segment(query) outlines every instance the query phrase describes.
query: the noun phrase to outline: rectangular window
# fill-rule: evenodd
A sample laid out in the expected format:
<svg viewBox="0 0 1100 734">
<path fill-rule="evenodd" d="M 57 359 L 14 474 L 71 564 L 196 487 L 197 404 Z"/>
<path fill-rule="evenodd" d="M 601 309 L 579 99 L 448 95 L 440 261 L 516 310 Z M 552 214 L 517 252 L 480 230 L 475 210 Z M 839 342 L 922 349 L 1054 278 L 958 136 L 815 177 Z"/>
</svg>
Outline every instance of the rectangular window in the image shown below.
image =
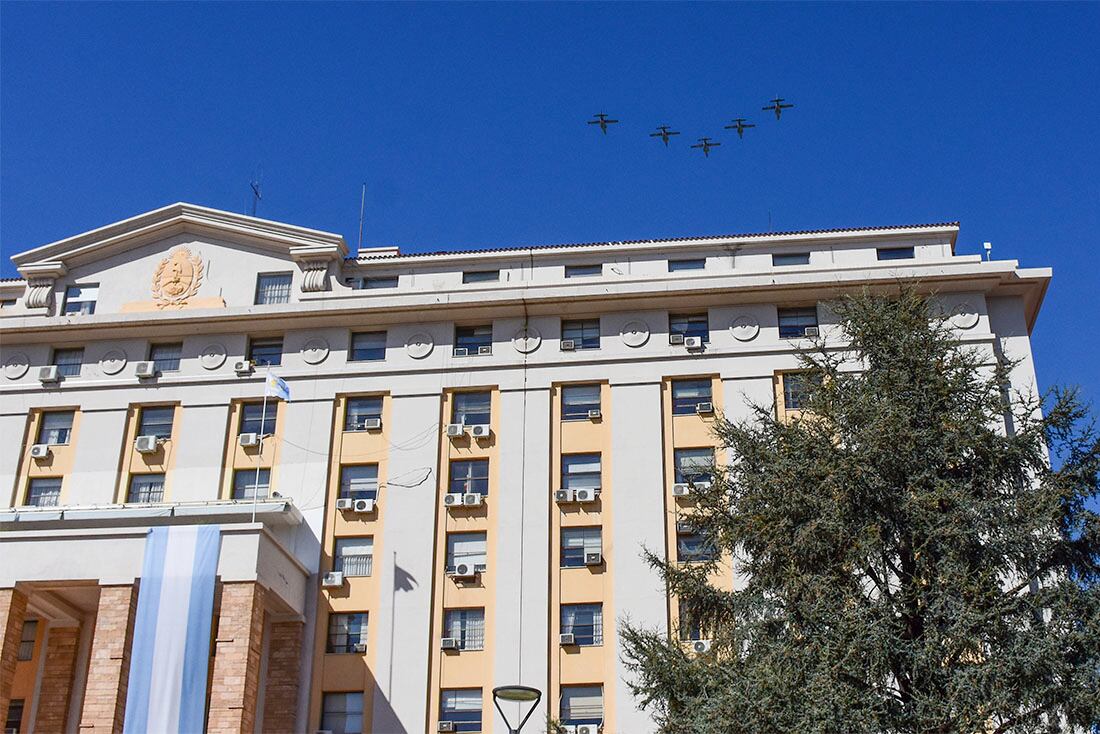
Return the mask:
<svg viewBox="0 0 1100 734">
<path fill-rule="evenodd" d="M 679 616 L 679 636 L 681 641 L 693 641 L 704 639 L 701 625 L 698 619 L 691 612 L 687 604 L 682 599 L 678 602 Z"/>
<path fill-rule="evenodd" d="M 255 305 L 289 303 L 292 279 L 291 273 L 273 273 L 271 274 L 258 274 L 255 297 Z"/>
<path fill-rule="evenodd" d="M 915 258 L 915 248 L 908 247 L 876 248 L 877 259 L 881 261 L 911 259 Z"/>
<path fill-rule="evenodd" d="M 172 433 L 175 409 L 173 406 L 149 406 L 140 408 L 140 414 L 138 432 L 138 436 L 155 436 L 159 438 L 170 438 Z"/>
<path fill-rule="evenodd" d="M 351 337 L 351 345 L 349 357 L 349 361 L 369 361 L 384 360 L 386 355 L 386 332 L 376 332 L 354 333 Z"/>
<path fill-rule="evenodd" d="M 467 425 L 486 425 L 491 423 L 491 392 L 465 392 L 453 394 L 452 423 Z"/>
<path fill-rule="evenodd" d="M 25 505 L 29 506 L 46 507 L 58 506 L 60 502 L 62 479 L 58 478 L 36 478 L 30 480 Z"/>
<path fill-rule="evenodd" d="M 389 289 L 398 287 L 398 276 L 375 276 L 362 278 L 362 289 Z"/>
<path fill-rule="evenodd" d="M 489 492 L 489 462 L 486 458 L 485 459 L 471 460 L 451 461 L 450 466 L 450 478 L 448 492 L 453 493 L 476 493 L 486 497 Z"/>
<path fill-rule="evenodd" d="M 23 624 L 17 658 L 20 661 L 30 661 L 33 657 L 34 647 L 37 634 L 38 621 L 33 619 L 26 619 Z"/>
<path fill-rule="evenodd" d="M 456 356 L 476 356 L 480 354 L 489 354 L 492 350 L 492 325 L 487 325 L 456 327 L 455 332 L 455 347 L 454 351 Z"/>
<path fill-rule="evenodd" d="M 17 303 L 17 299 L 0 299 L 0 309 L 6 309 L 14 307 Z"/>
<path fill-rule="evenodd" d="M 772 264 L 774 267 L 783 266 L 808 265 L 810 261 L 810 252 L 798 252 L 796 253 L 777 253 L 772 255 Z"/>
<path fill-rule="evenodd" d="M 452 732 L 482 732 L 482 689 L 445 689 L 441 691 L 440 708 L 440 721 L 447 721 L 452 723 Z"/>
<path fill-rule="evenodd" d="M 718 557 L 717 550 L 713 543 L 700 533 L 677 533 L 677 557 L 679 562 L 684 563 L 712 561 Z"/>
<path fill-rule="evenodd" d="M 238 500 L 251 500 L 255 498 L 268 498 L 270 489 L 270 469 L 262 468 L 258 471 L 253 469 L 239 469 L 234 472 L 233 499 Z"/>
<path fill-rule="evenodd" d="M 336 613 L 330 614 L 326 649 L 326 653 L 361 653 L 366 651 L 368 620 L 368 615 L 365 611 L 358 613 Z"/>
<path fill-rule="evenodd" d="M 378 464 L 367 464 L 365 465 L 350 465 L 341 467 L 339 497 L 354 499 L 377 499 L 378 487 Z"/>
<path fill-rule="evenodd" d="M 80 375 L 83 360 L 84 352 L 83 348 L 54 349 L 52 363 L 58 367 L 58 374 L 65 377 L 75 377 Z"/>
<path fill-rule="evenodd" d="M 801 308 L 778 308 L 778 325 L 780 339 L 801 338 L 807 336 L 807 329 L 818 327 L 817 307 L 803 307 Z"/>
<path fill-rule="evenodd" d="M 601 485 L 601 456 L 598 452 L 588 454 L 575 454 L 563 455 L 561 461 L 562 487 L 566 489 L 599 489 Z"/>
<path fill-rule="evenodd" d="M 561 325 L 562 331 L 561 340 L 572 340 L 574 350 L 600 349 L 600 319 L 581 319 L 579 320 L 563 320 Z"/>
<path fill-rule="evenodd" d="M 713 478 L 714 460 L 714 449 L 709 448 L 683 448 L 674 450 L 675 483 L 681 483 L 711 482 Z"/>
<path fill-rule="evenodd" d="M 149 360 L 154 362 L 156 369 L 160 372 L 173 372 L 179 370 L 182 350 L 182 343 L 151 344 L 149 355 Z"/>
<path fill-rule="evenodd" d="M 283 341 L 281 337 L 272 338 L 254 339 L 250 341 L 248 358 L 255 366 L 281 366 L 283 347 Z"/>
<path fill-rule="evenodd" d="M 453 609 L 445 611 L 443 630 L 443 637 L 457 639 L 460 650 L 482 650 L 484 646 L 485 627 L 484 622 L 484 608 L 474 609 Z"/>
<path fill-rule="evenodd" d="M 49 411 L 41 414 L 37 443 L 41 444 L 58 445 L 68 444 L 70 439 L 75 415 L 74 411 Z"/>
<path fill-rule="evenodd" d="M 373 419 L 381 419 L 382 415 L 383 403 L 382 397 L 357 397 L 348 399 L 345 414 L 344 431 L 366 431 L 366 421 Z"/>
<path fill-rule="evenodd" d="M 678 335 L 682 337 L 696 336 L 702 339 L 703 343 L 709 342 L 709 322 L 708 314 L 670 315 L 670 335 Z"/>
<path fill-rule="evenodd" d="M 331 693 L 325 692 L 323 696 L 321 730 L 332 732 L 332 734 L 362 734 L 364 730 L 363 723 L 363 692 Z"/>
<path fill-rule="evenodd" d="M 241 407 L 241 417 L 238 434 L 247 433 L 254 433 L 266 436 L 274 434 L 275 429 L 277 409 L 275 405 L 268 405 L 265 414 L 263 403 L 244 403 Z"/>
<path fill-rule="evenodd" d="M 812 376 L 807 373 L 786 373 L 781 376 L 782 382 L 785 410 L 805 410 L 808 406 L 808 398 L 807 391 L 808 383 L 815 384 L 821 384 L 820 376 Z"/>
<path fill-rule="evenodd" d="M 562 409 L 562 420 L 587 420 L 589 411 L 601 409 L 601 385 L 575 385 L 563 386 L 561 391 Z"/>
<path fill-rule="evenodd" d="M 561 528 L 561 552 L 560 567 L 565 568 L 585 567 L 585 553 L 602 552 L 602 531 L 600 526 L 593 527 L 577 527 Z"/>
<path fill-rule="evenodd" d="M 570 604 L 561 606 L 561 634 L 574 634 L 574 643 L 578 646 L 601 646 L 603 641 L 602 616 L 602 604 Z"/>
<path fill-rule="evenodd" d="M 600 725 L 603 720 L 603 707 L 602 686 L 562 686 L 561 693 L 559 719 L 562 724 L 568 726 L 574 726 L 584 724 Z"/>
<path fill-rule="evenodd" d="M 89 315 L 94 314 L 98 295 L 98 284 L 87 284 L 83 285 L 75 285 L 67 287 L 63 307 L 63 315 Z"/>
<path fill-rule="evenodd" d="M 127 503 L 159 503 L 163 501 L 165 481 L 165 474 L 144 474 L 132 475 L 127 498 Z"/>
<path fill-rule="evenodd" d="M 680 379 L 672 381 L 672 409 L 673 415 L 681 415 L 696 414 L 699 403 L 712 403 L 712 381 L 708 379 Z"/>
<path fill-rule="evenodd" d="M 478 271 L 464 271 L 462 278 L 463 283 L 471 283 L 494 282 L 499 281 L 500 277 L 500 270 L 480 270 Z"/>
<path fill-rule="evenodd" d="M 482 532 L 473 533 L 449 533 L 447 537 L 446 570 L 453 570 L 458 563 L 470 563 L 480 570 L 484 570 L 487 564 L 486 533 Z"/>
<path fill-rule="evenodd" d="M 668 272 L 676 272 L 698 270 L 704 270 L 706 265 L 706 258 L 691 258 L 689 259 L 671 259 L 667 261 Z"/>
<path fill-rule="evenodd" d="M 4 730 L 5 734 L 20 734 L 21 730 L 22 720 L 25 709 L 25 699 L 11 699 L 9 703 L 5 718 Z"/>
<path fill-rule="evenodd" d="M 603 266 L 600 262 L 596 264 L 570 265 L 565 265 L 565 278 L 593 277 L 602 275 Z"/>
<path fill-rule="evenodd" d="M 372 575 L 373 567 L 373 537 L 336 538 L 334 556 L 334 570 L 342 573 L 347 577 L 368 577 Z"/>
</svg>

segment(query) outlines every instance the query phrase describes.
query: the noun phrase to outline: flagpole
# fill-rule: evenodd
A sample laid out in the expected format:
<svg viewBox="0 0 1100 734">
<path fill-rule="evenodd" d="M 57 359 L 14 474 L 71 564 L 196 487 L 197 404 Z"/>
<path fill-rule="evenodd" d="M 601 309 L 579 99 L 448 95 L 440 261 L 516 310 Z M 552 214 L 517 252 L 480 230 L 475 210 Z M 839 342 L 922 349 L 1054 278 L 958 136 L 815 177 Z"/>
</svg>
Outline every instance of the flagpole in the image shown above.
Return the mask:
<svg viewBox="0 0 1100 734">
<path fill-rule="evenodd" d="M 268 367 L 264 383 L 264 392 L 261 415 L 261 423 L 259 435 L 259 445 L 256 460 L 256 467 L 253 491 L 253 496 L 252 515 L 251 522 L 255 524 L 258 499 L 258 484 L 261 468 L 260 466 L 262 457 L 263 443 L 265 436 L 266 410 L 268 397 L 268 388 L 271 376 L 270 367 Z"/>
</svg>

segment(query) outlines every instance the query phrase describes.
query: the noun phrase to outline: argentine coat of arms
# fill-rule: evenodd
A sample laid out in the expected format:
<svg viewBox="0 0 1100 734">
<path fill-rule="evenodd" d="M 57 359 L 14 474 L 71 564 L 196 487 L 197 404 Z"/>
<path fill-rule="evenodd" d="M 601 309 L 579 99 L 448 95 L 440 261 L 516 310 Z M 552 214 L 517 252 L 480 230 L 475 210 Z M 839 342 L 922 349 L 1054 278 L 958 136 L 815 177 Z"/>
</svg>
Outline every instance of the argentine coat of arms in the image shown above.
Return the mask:
<svg viewBox="0 0 1100 734">
<path fill-rule="evenodd" d="M 204 266 L 200 257 L 192 253 L 189 248 L 182 246 L 172 251 L 158 266 L 153 278 L 152 287 L 152 297 L 158 308 L 183 307 L 198 290 L 204 274 Z"/>
</svg>

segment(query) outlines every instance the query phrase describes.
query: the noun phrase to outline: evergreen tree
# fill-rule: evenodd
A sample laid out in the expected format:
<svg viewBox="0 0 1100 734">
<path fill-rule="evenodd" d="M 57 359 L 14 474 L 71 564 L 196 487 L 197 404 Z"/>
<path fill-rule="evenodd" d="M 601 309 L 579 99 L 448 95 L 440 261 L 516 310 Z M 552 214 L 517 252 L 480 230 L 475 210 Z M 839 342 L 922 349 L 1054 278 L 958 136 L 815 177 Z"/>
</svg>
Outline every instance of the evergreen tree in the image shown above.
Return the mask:
<svg viewBox="0 0 1100 734">
<path fill-rule="evenodd" d="M 855 295 L 834 305 L 847 339 L 840 350 L 821 341 L 802 354 L 810 411 L 800 419 L 780 421 L 771 406 L 758 406 L 749 421 L 717 421 L 716 436 L 730 458 L 709 488 L 697 488 L 689 522 L 731 559 L 740 581 L 734 590 L 712 584 L 716 563 L 671 564 L 651 552 L 648 558 L 685 609 L 682 624 L 699 623 L 714 642 L 710 654 L 688 653 L 676 635 L 625 625 L 623 659 L 633 674 L 632 689 L 667 733 L 989 734 L 1083 731 L 1100 721 L 1100 519 L 1086 504 L 1097 499 L 1100 443 L 1073 391 L 1053 391 L 1045 401 L 1007 391 L 1009 364 L 997 362 L 990 348 L 966 347 L 910 285 L 897 296 Z"/>
</svg>

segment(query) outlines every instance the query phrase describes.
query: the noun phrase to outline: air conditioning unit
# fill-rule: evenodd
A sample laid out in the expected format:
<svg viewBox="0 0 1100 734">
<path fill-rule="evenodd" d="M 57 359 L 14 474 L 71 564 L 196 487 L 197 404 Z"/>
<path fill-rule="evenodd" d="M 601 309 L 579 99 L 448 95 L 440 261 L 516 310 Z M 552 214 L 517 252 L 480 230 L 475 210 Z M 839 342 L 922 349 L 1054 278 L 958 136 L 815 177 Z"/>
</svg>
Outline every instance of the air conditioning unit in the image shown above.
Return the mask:
<svg viewBox="0 0 1100 734">
<path fill-rule="evenodd" d="M 460 640 L 457 638 L 446 637 L 441 639 L 441 649 L 446 650 L 457 650 L 461 649 L 460 644 Z"/>
<path fill-rule="evenodd" d="M 362 653 L 366 652 L 367 648 L 367 643 L 357 643 L 352 646 L 355 653 Z"/>
<path fill-rule="evenodd" d="M 365 430 L 379 430 L 382 426 L 382 421 L 380 417 L 375 417 L 373 418 L 367 418 L 363 420 L 362 425 Z"/>
<path fill-rule="evenodd" d="M 48 444 L 36 444 L 31 446 L 30 452 L 30 456 L 35 459 L 42 459 L 46 458 L 50 455 L 51 449 Z"/>
<path fill-rule="evenodd" d="M 454 732 L 455 730 L 454 722 L 448 721 L 440 721 L 437 730 L 440 732 Z"/>
<path fill-rule="evenodd" d="M 350 511 L 353 507 L 354 500 L 351 498 L 338 498 L 336 501 L 335 506 L 338 511 Z"/>
<path fill-rule="evenodd" d="M 470 434 L 476 438 L 485 438 L 490 436 L 491 432 L 490 426 L 486 424 L 470 425 Z"/>
<path fill-rule="evenodd" d="M 576 644 L 575 637 L 574 633 L 560 633 L 560 646 L 572 646 Z"/>
<path fill-rule="evenodd" d="M 333 571 L 324 574 L 322 578 L 322 588 L 341 588 L 344 584 L 344 573 L 337 571 Z"/>
<path fill-rule="evenodd" d="M 462 505 L 469 507 L 480 507 L 483 502 L 483 497 L 480 493 L 472 492 L 462 494 Z"/>
<path fill-rule="evenodd" d="M 574 492 L 570 489 L 559 489 L 554 492 L 554 498 L 557 503 L 569 503 L 574 501 Z"/>
<path fill-rule="evenodd" d="M 701 337 L 695 336 L 688 336 L 683 339 L 683 343 L 686 349 L 693 350 L 703 349 L 703 342 Z"/>
<path fill-rule="evenodd" d="M 560 342 L 560 351 L 576 351 L 576 345 L 575 340 L 571 339 L 562 339 Z"/>
<path fill-rule="evenodd" d="M 589 409 L 587 414 L 589 419 L 594 420 L 601 419 L 602 414 L 600 409 Z"/>
<path fill-rule="evenodd" d="M 241 433 L 238 437 L 238 442 L 241 447 L 246 448 L 259 446 L 260 442 L 260 437 L 258 433 Z"/>
<path fill-rule="evenodd" d="M 375 507 L 375 499 L 361 498 L 353 501 L 352 510 L 356 513 L 369 513 L 374 511 Z"/>
<path fill-rule="evenodd" d="M 575 501 L 579 503 L 588 503 L 596 501 L 598 494 L 598 490 L 593 488 L 576 489 L 574 492 Z"/>
<path fill-rule="evenodd" d="M 59 371 L 57 365 L 51 365 L 49 366 L 44 366 L 39 368 L 38 373 L 38 378 L 40 382 L 47 383 L 59 381 L 60 377 Z"/>
<path fill-rule="evenodd" d="M 709 489 L 713 484 L 709 481 L 698 481 L 693 483 L 696 489 Z"/>
<path fill-rule="evenodd" d="M 586 552 L 584 556 L 584 561 L 586 566 L 600 566 L 603 562 L 602 552 L 596 551 L 592 552 Z"/>
<path fill-rule="evenodd" d="M 455 565 L 453 570 L 450 575 L 455 578 L 475 578 L 477 575 L 477 570 L 475 565 L 471 563 L 459 563 Z"/>
<path fill-rule="evenodd" d="M 686 497 L 690 495 L 691 491 L 691 486 L 686 483 L 677 483 L 673 485 L 672 491 L 673 497 Z"/>
<path fill-rule="evenodd" d="M 594 724 L 582 724 L 574 727 L 572 734 L 598 734 L 599 730 L 599 726 Z"/>
<path fill-rule="evenodd" d="M 143 435 L 137 437 L 135 441 L 135 448 L 138 453 L 147 454 L 155 453 L 158 449 L 158 440 L 157 436 L 149 435 Z"/>
<path fill-rule="evenodd" d="M 673 345 L 679 344 L 683 344 L 685 340 L 684 334 L 673 333 L 669 333 L 669 343 Z"/>
<path fill-rule="evenodd" d="M 692 642 L 692 650 L 696 653 L 706 653 L 710 651 L 713 643 L 709 640 L 697 640 Z"/>
<path fill-rule="evenodd" d="M 676 529 L 677 533 L 687 534 L 694 532 L 692 524 L 690 522 L 683 520 L 678 520 L 676 524 Z"/>
<path fill-rule="evenodd" d="M 478 347 L 478 356 L 491 355 L 492 353 L 492 345 L 483 345 Z"/>
<path fill-rule="evenodd" d="M 459 423 L 455 423 L 446 425 L 446 435 L 451 438 L 462 437 L 465 433 L 465 428 L 463 424 Z"/>
<path fill-rule="evenodd" d="M 462 493 L 446 493 L 443 498 L 443 504 L 447 507 L 459 507 L 463 506 L 464 494 Z"/>
<path fill-rule="evenodd" d="M 696 404 L 696 413 L 700 415 L 708 415 L 714 413 L 714 408 L 712 402 L 701 402 Z"/>
<path fill-rule="evenodd" d="M 819 337 L 820 333 L 819 327 L 815 326 L 805 327 L 803 333 L 805 337 Z"/>
<path fill-rule="evenodd" d="M 468 356 L 469 352 L 468 348 L 462 347 L 455 347 L 453 350 L 453 357 L 464 357 Z"/>
<path fill-rule="evenodd" d="M 234 362 L 233 367 L 236 374 L 240 376 L 251 374 L 253 368 L 252 364 L 250 360 L 239 360 Z"/>
<path fill-rule="evenodd" d="M 157 376 L 157 371 L 155 363 L 152 361 L 142 361 L 135 364 L 135 375 L 139 378 L 152 378 Z"/>
</svg>

